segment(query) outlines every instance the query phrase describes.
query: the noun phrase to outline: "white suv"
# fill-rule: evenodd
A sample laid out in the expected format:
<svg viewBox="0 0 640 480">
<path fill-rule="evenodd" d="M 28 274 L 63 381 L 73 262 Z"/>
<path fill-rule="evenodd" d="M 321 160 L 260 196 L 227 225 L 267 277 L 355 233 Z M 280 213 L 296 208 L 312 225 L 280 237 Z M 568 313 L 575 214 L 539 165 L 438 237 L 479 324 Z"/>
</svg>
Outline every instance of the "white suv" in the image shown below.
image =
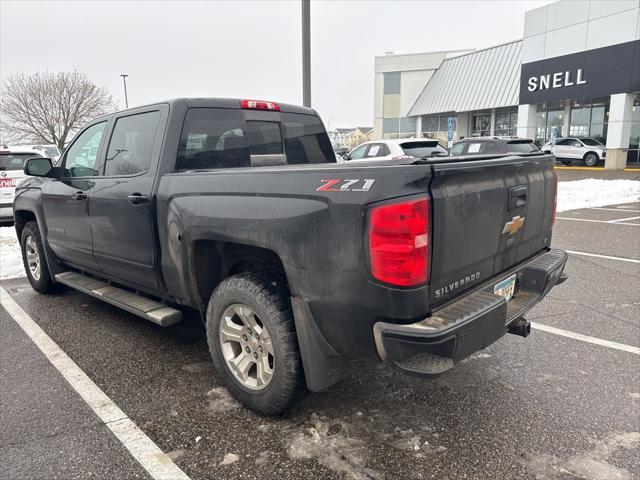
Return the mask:
<svg viewBox="0 0 640 480">
<path fill-rule="evenodd" d="M 44 156 L 39 152 L 31 148 L 19 147 L 0 147 L 0 223 L 13 222 L 13 202 L 15 194 L 15 188 L 18 182 L 27 176 L 24 173 L 23 168 L 25 161 L 31 158 Z"/>
<path fill-rule="evenodd" d="M 591 138 L 567 137 L 560 138 L 556 142 L 555 149 L 549 141 L 541 149 L 546 153 L 553 153 L 563 164 L 568 165 L 574 160 L 583 160 L 587 166 L 594 166 L 606 157 L 606 146 L 596 140 Z"/>
<path fill-rule="evenodd" d="M 409 139 L 387 140 L 378 140 L 366 142 L 353 149 L 350 153 L 344 156 L 344 161 L 367 160 L 399 160 L 413 157 L 448 156 L 447 150 L 440 146 L 437 140 L 418 138 L 407 138 Z"/>
</svg>

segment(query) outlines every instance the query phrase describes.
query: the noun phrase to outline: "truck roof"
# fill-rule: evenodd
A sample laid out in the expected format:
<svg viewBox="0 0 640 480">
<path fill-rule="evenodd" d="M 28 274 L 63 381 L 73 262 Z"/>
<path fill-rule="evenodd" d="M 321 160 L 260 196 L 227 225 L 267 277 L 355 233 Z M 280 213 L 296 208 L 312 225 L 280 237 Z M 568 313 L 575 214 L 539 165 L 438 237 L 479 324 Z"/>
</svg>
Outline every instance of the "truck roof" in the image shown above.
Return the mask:
<svg viewBox="0 0 640 480">
<path fill-rule="evenodd" d="M 128 108 L 102 116 L 104 117 L 127 111 L 132 111 L 155 105 L 164 104 L 168 104 L 170 107 L 176 105 L 184 105 L 188 108 L 214 108 L 241 109 L 240 102 L 243 100 L 255 100 L 261 102 L 270 102 L 278 105 L 280 112 L 312 115 L 317 116 L 318 114 L 314 109 L 291 104 L 282 103 L 268 100 L 232 98 L 191 97 L 184 97 L 165 100 Z"/>
</svg>

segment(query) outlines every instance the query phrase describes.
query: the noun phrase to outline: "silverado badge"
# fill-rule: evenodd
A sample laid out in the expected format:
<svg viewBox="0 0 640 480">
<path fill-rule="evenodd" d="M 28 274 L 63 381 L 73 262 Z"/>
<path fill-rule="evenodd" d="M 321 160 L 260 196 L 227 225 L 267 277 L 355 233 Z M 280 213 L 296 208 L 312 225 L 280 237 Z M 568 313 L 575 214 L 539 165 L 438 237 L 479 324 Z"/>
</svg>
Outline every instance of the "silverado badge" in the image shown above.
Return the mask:
<svg viewBox="0 0 640 480">
<path fill-rule="evenodd" d="M 525 217 L 514 216 L 511 221 L 506 222 L 502 231 L 502 234 L 509 233 L 509 235 L 515 235 L 523 226 L 525 221 Z"/>
</svg>

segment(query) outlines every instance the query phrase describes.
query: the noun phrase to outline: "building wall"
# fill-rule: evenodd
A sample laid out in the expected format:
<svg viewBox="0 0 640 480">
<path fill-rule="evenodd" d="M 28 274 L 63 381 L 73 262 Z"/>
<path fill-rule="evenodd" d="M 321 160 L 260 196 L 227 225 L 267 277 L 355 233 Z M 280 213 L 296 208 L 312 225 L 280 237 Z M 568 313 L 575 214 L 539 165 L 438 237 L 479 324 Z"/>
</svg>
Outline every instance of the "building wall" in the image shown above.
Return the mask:
<svg viewBox="0 0 640 480">
<path fill-rule="evenodd" d="M 560 0 L 560 1 L 526 12 L 523 45 L 523 64 L 540 60 L 631 41 L 639 38 L 640 32 L 639 14 L 640 2 L 636 0 Z"/>
<path fill-rule="evenodd" d="M 527 12 L 525 18 L 522 60 L 523 64 L 545 60 L 640 40 L 640 0 L 562 0 Z M 608 150 L 605 166 L 609 168 L 619 168 L 627 162 L 628 155 L 636 143 L 632 127 L 632 113 L 637 92 L 614 93 L 607 98 L 597 100 L 606 102 L 608 130 L 605 136 Z M 519 111 L 518 135 L 533 138 L 540 135 L 541 112 L 552 107 L 551 103 L 534 105 L 520 104 Z M 593 99 L 572 99 L 564 100 L 564 113 L 563 125 L 558 126 L 558 131 L 566 135 L 571 133 L 566 131 L 573 121 L 571 116 L 576 103 L 589 102 Z M 562 109 L 563 105 L 553 105 L 554 110 Z M 547 127 L 545 137 L 549 136 Z"/>
<path fill-rule="evenodd" d="M 415 121 L 407 118 L 409 111 L 435 71 L 441 65 L 443 60 L 450 56 L 464 53 L 467 51 L 445 51 L 402 55 L 388 54 L 383 56 L 375 57 L 374 66 L 374 130 L 371 137 L 376 139 L 385 137 L 384 126 L 398 125 L 395 135 L 412 136 L 416 128 L 408 129 L 408 125 Z M 399 72 L 400 78 L 400 83 L 399 93 L 385 94 L 385 73 L 392 73 Z M 411 130 L 408 132 L 400 132 L 403 130 Z"/>
</svg>

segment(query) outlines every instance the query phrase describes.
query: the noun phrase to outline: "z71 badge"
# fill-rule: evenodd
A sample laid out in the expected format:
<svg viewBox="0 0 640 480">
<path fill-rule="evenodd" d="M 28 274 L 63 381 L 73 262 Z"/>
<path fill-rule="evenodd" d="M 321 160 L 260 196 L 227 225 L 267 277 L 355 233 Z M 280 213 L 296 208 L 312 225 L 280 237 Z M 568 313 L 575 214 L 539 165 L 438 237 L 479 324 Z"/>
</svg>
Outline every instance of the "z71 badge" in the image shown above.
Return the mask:
<svg viewBox="0 0 640 480">
<path fill-rule="evenodd" d="M 370 190 L 375 182 L 375 179 L 322 179 L 323 184 L 318 187 L 315 191 L 351 192 L 366 192 Z"/>
</svg>

